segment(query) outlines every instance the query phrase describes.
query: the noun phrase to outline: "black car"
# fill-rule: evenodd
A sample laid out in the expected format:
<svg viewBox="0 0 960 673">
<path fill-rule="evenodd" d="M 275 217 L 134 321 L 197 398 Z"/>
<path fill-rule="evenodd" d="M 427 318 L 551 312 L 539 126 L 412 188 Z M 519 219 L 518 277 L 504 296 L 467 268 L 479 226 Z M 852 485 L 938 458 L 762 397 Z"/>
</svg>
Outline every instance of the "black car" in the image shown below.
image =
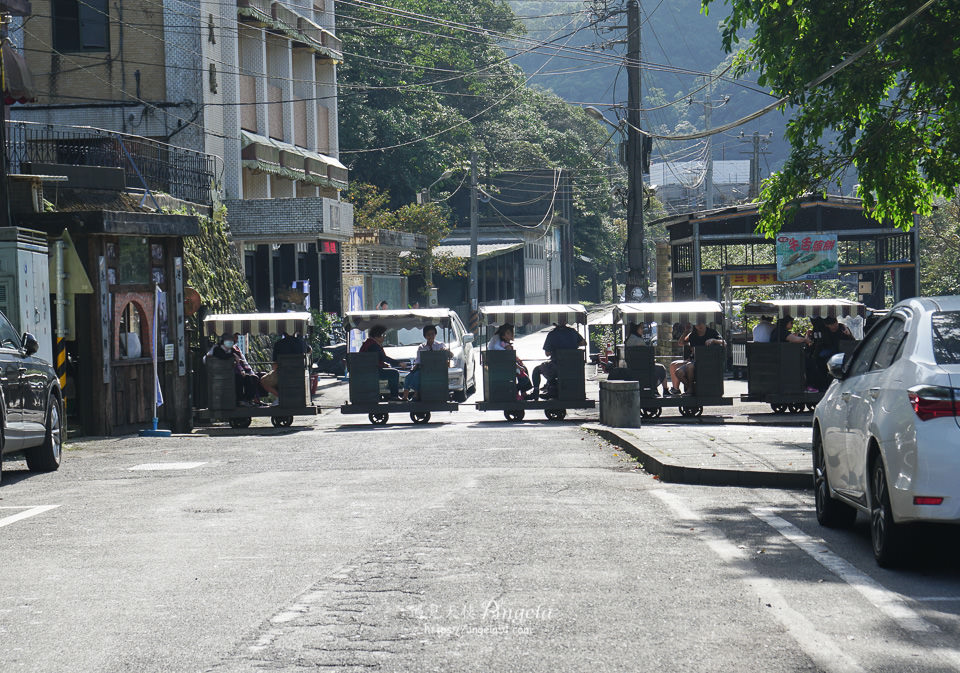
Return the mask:
<svg viewBox="0 0 960 673">
<path fill-rule="evenodd" d="M 60 465 L 63 436 L 63 415 L 62 394 L 56 374 L 50 363 L 34 356 L 40 346 L 33 334 L 25 333 L 21 338 L 6 317 L 0 312 L 0 418 L 0 464 L 5 456 L 22 453 L 31 471 L 56 471 Z"/>
</svg>

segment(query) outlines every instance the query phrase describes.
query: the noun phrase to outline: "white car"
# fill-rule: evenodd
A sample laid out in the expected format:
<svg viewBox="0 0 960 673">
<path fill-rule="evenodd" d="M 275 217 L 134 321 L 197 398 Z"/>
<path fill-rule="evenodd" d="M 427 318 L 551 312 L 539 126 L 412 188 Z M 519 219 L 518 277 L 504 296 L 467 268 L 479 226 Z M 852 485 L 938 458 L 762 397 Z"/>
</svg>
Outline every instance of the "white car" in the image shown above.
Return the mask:
<svg viewBox="0 0 960 673">
<path fill-rule="evenodd" d="M 813 465 L 817 519 L 823 525 L 833 527 L 853 525 L 858 510 L 869 514 L 873 551 L 880 566 L 891 566 L 902 560 L 908 546 L 909 524 L 919 522 L 960 523 L 960 296 L 909 299 L 897 304 L 884 319 L 872 328 L 855 352 L 844 361 L 843 354 L 832 357 L 828 366 L 835 379 L 815 410 L 813 426 Z"/>
<path fill-rule="evenodd" d="M 474 335 L 466 330 L 457 313 L 449 309 L 410 309 L 396 310 L 348 312 L 344 318 L 348 327 L 364 330 L 378 324 L 387 328 L 383 349 L 390 358 L 407 362 L 407 368 L 401 371 L 401 383 L 416 356 L 419 345 L 425 342 L 422 332 L 424 325 L 432 324 L 438 328 L 436 340 L 444 343 L 452 354 L 448 376 L 450 393 L 454 401 L 463 402 L 476 391 L 473 345 Z M 381 387 L 385 388 L 387 382 L 381 382 Z"/>
</svg>

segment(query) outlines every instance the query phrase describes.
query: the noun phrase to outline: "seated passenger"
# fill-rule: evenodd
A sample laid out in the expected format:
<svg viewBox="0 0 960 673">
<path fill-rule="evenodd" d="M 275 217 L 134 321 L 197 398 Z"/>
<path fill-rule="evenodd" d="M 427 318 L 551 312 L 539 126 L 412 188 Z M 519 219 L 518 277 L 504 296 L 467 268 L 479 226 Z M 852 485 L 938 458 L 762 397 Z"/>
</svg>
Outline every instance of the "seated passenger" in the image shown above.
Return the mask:
<svg viewBox="0 0 960 673">
<path fill-rule="evenodd" d="M 586 344 L 584 337 L 560 319 L 555 327 L 546 337 L 543 347 L 545 353 L 550 359 L 534 368 L 532 375 L 533 390 L 530 397 L 533 401 L 540 397 L 548 398 L 557 396 L 556 381 L 558 373 L 556 361 L 556 351 L 561 350 L 575 349 Z M 544 389 L 540 389 L 541 377 L 544 381 Z"/>
<path fill-rule="evenodd" d="M 387 356 L 383 347 L 387 329 L 382 325 L 374 325 L 369 330 L 368 337 L 360 347 L 359 352 L 373 352 L 378 354 L 378 375 L 380 380 L 387 380 L 391 400 L 400 400 L 399 391 L 399 370 L 390 366 L 400 366 L 401 362 Z"/>
<path fill-rule="evenodd" d="M 758 343 L 766 343 L 770 342 L 771 333 L 772 333 L 774 329 L 773 318 L 770 316 L 762 315 L 759 322 L 757 324 L 752 330 L 753 342 Z"/>
<path fill-rule="evenodd" d="M 705 319 L 698 319 L 695 326 L 687 331 L 678 341 L 678 346 L 694 348 L 704 346 L 726 346 L 725 342 L 716 330 L 707 326 Z M 682 382 L 686 394 L 692 394 L 695 377 L 695 366 L 693 360 L 678 360 L 671 362 L 669 371 L 672 385 L 668 393 L 675 396 L 681 394 L 680 387 Z"/>
<path fill-rule="evenodd" d="M 287 355 L 308 354 L 312 352 L 312 348 L 308 345 L 299 332 L 292 336 L 285 332 L 281 332 L 281 337 L 274 346 L 272 354 L 272 370 L 260 379 L 260 385 L 268 392 L 277 397 L 272 404 L 276 407 L 279 403 L 279 355 Z"/>
<path fill-rule="evenodd" d="M 211 347 L 203 358 L 205 365 L 209 358 L 230 361 L 234 368 L 236 396 L 238 406 L 249 407 L 255 406 L 254 400 L 259 390 L 259 386 L 254 387 L 247 377 L 244 365 L 249 369 L 245 359 L 236 346 L 233 337 L 226 335 L 219 339 L 217 343 Z M 253 378 L 259 380 L 254 373 Z"/>
<path fill-rule="evenodd" d="M 625 342 L 626 347 L 644 346 L 646 343 L 643 337 L 643 323 L 630 323 L 628 327 L 628 336 Z"/>
<path fill-rule="evenodd" d="M 812 339 L 792 333 L 794 318 L 789 315 L 785 315 L 778 320 L 776 325 L 770 336 L 770 343 L 799 343 L 808 345 L 812 345 Z"/>
<path fill-rule="evenodd" d="M 831 316 L 824 319 L 813 318 L 813 347 L 807 362 L 807 392 L 818 392 L 826 389 L 832 379 L 827 370 L 827 361 L 834 355 L 840 352 L 840 341 L 854 340 L 853 335 L 847 327 L 839 323 L 836 317 Z"/>
<path fill-rule="evenodd" d="M 420 380 L 421 376 L 420 367 L 421 362 L 420 357 L 421 351 L 447 351 L 447 357 L 449 361 L 453 356 L 444 343 L 436 340 L 438 331 L 436 326 L 432 325 L 427 325 L 423 328 L 422 333 L 426 341 L 418 347 L 417 354 L 413 364 L 413 367 L 404 380 L 403 386 L 404 390 L 401 396 L 402 400 L 411 400 L 415 397 L 419 398 Z"/>
<path fill-rule="evenodd" d="M 494 335 L 488 343 L 488 350 L 514 350 L 513 344 L 514 336 L 514 326 L 509 323 L 504 323 L 497 330 Z M 523 396 L 524 399 L 531 399 L 526 393 L 533 387 L 529 377 L 528 371 L 525 365 L 519 357 L 516 357 L 516 373 L 518 397 Z"/>
</svg>

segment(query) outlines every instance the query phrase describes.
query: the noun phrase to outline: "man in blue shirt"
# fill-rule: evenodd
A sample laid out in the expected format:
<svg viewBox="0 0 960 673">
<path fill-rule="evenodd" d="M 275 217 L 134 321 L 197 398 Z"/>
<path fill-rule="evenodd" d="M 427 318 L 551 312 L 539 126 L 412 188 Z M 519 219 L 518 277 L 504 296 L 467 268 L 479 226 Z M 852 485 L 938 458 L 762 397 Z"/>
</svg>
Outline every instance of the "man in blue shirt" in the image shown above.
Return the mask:
<svg viewBox="0 0 960 673">
<path fill-rule="evenodd" d="M 556 397 L 556 389 L 557 368 L 555 355 L 557 350 L 575 349 L 586 344 L 584 338 L 574 329 L 561 322 L 547 335 L 543 346 L 545 354 L 551 358 L 533 369 L 532 376 L 533 390 L 529 398 L 535 400 L 539 397 Z M 540 392 L 540 384 L 541 376 L 545 383 L 544 391 Z"/>
</svg>

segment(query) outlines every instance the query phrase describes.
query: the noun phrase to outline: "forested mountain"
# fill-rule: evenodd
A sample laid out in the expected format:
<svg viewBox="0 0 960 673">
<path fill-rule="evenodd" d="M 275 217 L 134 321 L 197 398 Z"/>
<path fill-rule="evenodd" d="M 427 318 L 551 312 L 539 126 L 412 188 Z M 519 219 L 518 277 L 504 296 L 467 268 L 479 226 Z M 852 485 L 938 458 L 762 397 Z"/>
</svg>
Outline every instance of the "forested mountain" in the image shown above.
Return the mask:
<svg viewBox="0 0 960 673">
<path fill-rule="evenodd" d="M 712 86 L 708 97 L 703 74 L 723 72 L 733 58 L 723 51 L 718 25 L 727 6 L 716 2 L 708 16 L 700 12 L 700 0 L 647 0 L 641 3 L 641 37 L 644 128 L 663 135 L 686 133 L 705 129 L 704 109 L 706 100 L 713 101 L 711 127 L 716 127 L 745 116 L 769 104 L 773 99 L 751 79 L 735 80 L 730 72 Z M 575 0 L 508 0 L 532 39 L 552 44 L 517 56 L 515 60 L 530 77 L 530 84 L 549 89 L 570 103 L 595 105 L 612 120 L 618 118 L 616 105 L 625 106 L 627 99 L 626 73 L 618 62 L 626 50 L 626 45 L 614 43 L 625 39 L 625 29 L 607 30 L 607 26 L 626 26 L 626 17 L 622 14 L 591 27 L 592 14 L 587 3 Z M 712 137 L 714 159 L 745 159 L 752 146 L 738 138 L 741 131 L 746 135 L 774 133 L 760 162 L 763 177 L 778 167 L 786 156 L 788 147 L 782 136 L 787 118 L 776 110 L 756 120 Z M 705 158 L 705 141 L 656 141 L 654 147 L 653 161 L 682 161 Z M 605 5 L 615 9 L 627 3 L 611 0 Z M 555 47 L 580 48 L 576 53 Z"/>
</svg>

